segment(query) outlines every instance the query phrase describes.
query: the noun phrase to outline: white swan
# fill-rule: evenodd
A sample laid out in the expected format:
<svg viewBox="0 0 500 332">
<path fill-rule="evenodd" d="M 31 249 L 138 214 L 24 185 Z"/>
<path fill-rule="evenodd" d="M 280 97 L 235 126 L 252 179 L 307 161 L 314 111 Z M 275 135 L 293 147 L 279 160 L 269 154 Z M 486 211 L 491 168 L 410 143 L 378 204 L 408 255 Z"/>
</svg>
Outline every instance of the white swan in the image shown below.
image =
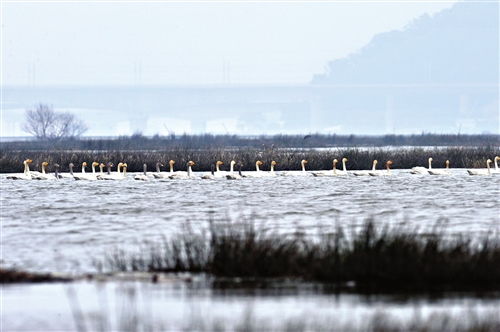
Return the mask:
<svg viewBox="0 0 500 332">
<path fill-rule="evenodd" d="M 212 163 L 211 166 L 211 173 L 203 175 L 202 177 L 201 175 L 201 179 L 215 179 L 215 167 Z"/>
<path fill-rule="evenodd" d="M 268 174 L 260 171 L 260 170 L 259 166 L 263 164 L 259 159 L 255 164 L 256 170 L 257 171 L 253 171 L 243 172 L 242 175 L 243 177 L 254 178 L 260 178 L 264 176 L 268 176 Z"/>
<path fill-rule="evenodd" d="M 411 171 L 410 172 L 411 174 L 415 174 L 428 175 L 430 170 L 432 169 L 432 165 L 431 164 L 433 160 L 433 158 L 429 158 L 428 161 L 428 168 L 427 168 L 420 166 L 412 167 Z"/>
<path fill-rule="evenodd" d="M 167 178 L 171 175 L 173 174 L 173 164 L 176 161 L 170 160 L 170 171 L 168 172 L 161 171 L 160 168 L 164 166 L 161 162 L 157 162 L 156 167 L 156 173 L 154 173 L 152 174 L 154 178 L 157 178 L 162 179 Z"/>
<path fill-rule="evenodd" d="M 308 163 L 305 159 L 301 161 L 301 166 L 302 170 L 300 171 L 288 171 L 281 174 L 281 176 L 306 176 L 310 175 L 305 169 L 305 164 Z"/>
<path fill-rule="evenodd" d="M 120 162 L 117 166 L 117 168 L 116 172 L 111 172 L 110 170 L 113 165 L 111 162 L 107 164 L 107 174 L 101 175 L 100 173 L 97 177 L 98 180 L 122 180 L 126 178 L 126 170 L 127 164 L 125 163 Z M 122 167 L 123 169 L 123 174 L 121 171 Z"/>
<path fill-rule="evenodd" d="M 238 174 L 234 174 L 232 171 L 231 173 L 226 175 L 226 179 L 231 180 L 241 179 L 243 177 L 242 174 L 241 169 L 243 165 L 240 163 L 238 166 Z"/>
<path fill-rule="evenodd" d="M 273 160 L 271 163 L 271 166 L 269 174 L 268 172 L 269 176 L 276 176 L 274 168 L 275 165 L 277 164 L 276 161 Z"/>
<path fill-rule="evenodd" d="M 497 155 L 494 159 L 495 169 L 490 172 L 493 174 L 500 174 L 500 170 L 498 166 L 498 160 L 500 160 L 500 157 L 498 156 Z"/>
<path fill-rule="evenodd" d="M 97 174 L 95 170 L 95 167 L 100 165 L 99 164 L 98 162 L 94 162 L 91 164 L 92 172 L 93 173 L 85 173 L 86 162 L 85 161 L 82 165 L 82 173 L 74 173 L 73 176 L 75 180 L 83 180 L 90 181 L 97 180 Z"/>
<path fill-rule="evenodd" d="M 50 164 L 47 162 L 43 162 L 42 165 L 42 170 L 41 174 L 37 175 L 32 175 L 32 178 L 38 180 L 57 180 L 56 176 L 51 174 L 47 174 L 46 171 L 46 167 Z"/>
<path fill-rule="evenodd" d="M 446 168 L 444 169 L 434 169 L 428 170 L 429 174 L 432 175 L 450 175 L 449 168 L 449 160 L 446 160 Z"/>
<path fill-rule="evenodd" d="M 376 166 L 378 162 L 379 161 L 375 160 L 374 159 L 371 171 L 369 170 L 365 170 L 353 172 L 354 175 L 357 176 L 367 176 L 371 175 L 368 173 L 376 171 Z"/>
<path fill-rule="evenodd" d="M 69 172 L 67 173 L 60 173 L 58 174 L 59 178 L 73 178 L 73 169 L 74 165 L 75 164 L 71 163 L 69 165 Z"/>
<path fill-rule="evenodd" d="M 342 160 L 342 163 L 343 167 L 342 171 L 338 170 L 337 173 L 339 176 L 342 175 L 347 175 L 348 173 L 346 168 L 346 164 L 345 164 L 348 160 L 348 159 L 344 157 Z"/>
<path fill-rule="evenodd" d="M 134 176 L 134 180 L 147 181 L 149 180 L 147 173 L 147 164 L 144 164 L 143 167 L 143 174 L 137 174 Z"/>
<path fill-rule="evenodd" d="M 312 172 L 313 176 L 318 177 L 327 177 L 338 176 L 336 165 L 338 162 L 337 158 L 333 160 L 333 165 L 332 170 L 324 171 L 316 171 Z"/>
<path fill-rule="evenodd" d="M 369 172 L 369 175 L 372 176 L 387 176 L 391 175 L 390 170 L 390 165 L 394 163 L 390 160 L 386 162 L 386 172 L 382 170 L 377 171 L 373 171 Z"/>
<path fill-rule="evenodd" d="M 29 164 L 33 162 L 31 159 L 27 159 L 23 162 L 24 166 L 24 172 L 22 173 L 16 173 L 7 175 L 6 179 L 17 180 L 32 180 L 31 173 L 29 169 Z"/>
<path fill-rule="evenodd" d="M 487 175 L 491 175 L 492 173 L 490 167 L 491 159 L 488 159 L 487 162 L 487 169 L 467 169 L 467 171 L 471 176 L 478 175 L 482 175 L 480 176 Z"/>
<path fill-rule="evenodd" d="M 187 172 L 175 172 L 171 175 L 168 177 L 171 179 L 183 179 L 194 178 L 194 176 L 191 167 L 195 164 L 193 161 L 189 161 L 186 165 L 187 169 Z"/>
</svg>

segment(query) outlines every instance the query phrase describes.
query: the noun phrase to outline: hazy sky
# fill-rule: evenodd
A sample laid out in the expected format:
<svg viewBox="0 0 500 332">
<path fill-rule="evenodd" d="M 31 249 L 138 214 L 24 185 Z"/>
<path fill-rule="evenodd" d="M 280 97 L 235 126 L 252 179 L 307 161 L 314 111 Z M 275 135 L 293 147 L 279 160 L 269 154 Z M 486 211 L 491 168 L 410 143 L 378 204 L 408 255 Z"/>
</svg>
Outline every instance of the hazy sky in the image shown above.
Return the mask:
<svg viewBox="0 0 500 332">
<path fill-rule="evenodd" d="M 228 81 L 232 84 L 307 84 L 315 73 L 323 73 L 327 61 L 343 57 L 361 48 L 377 33 L 404 28 L 409 21 L 425 13 L 431 14 L 453 5 L 453 1 L 371 2 L 272 2 L 201 2 L 196 3 L 174 2 L 37 2 L 10 2 L 2 1 L 2 84 L 7 85 L 33 85 L 156 84 L 178 85 L 193 84 L 222 84 Z"/>
</svg>

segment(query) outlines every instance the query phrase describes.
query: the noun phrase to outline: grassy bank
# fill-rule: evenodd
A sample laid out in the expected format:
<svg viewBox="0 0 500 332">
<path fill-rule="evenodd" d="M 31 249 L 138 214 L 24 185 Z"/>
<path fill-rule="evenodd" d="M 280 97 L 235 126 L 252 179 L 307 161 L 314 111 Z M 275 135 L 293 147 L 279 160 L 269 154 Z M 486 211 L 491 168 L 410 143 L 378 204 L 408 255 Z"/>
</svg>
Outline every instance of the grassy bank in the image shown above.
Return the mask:
<svg viewBox="0 0 500 332">
<path fill-rule="evenodd" d="M 62 172 L 67 172 L 69 163 L 73 163 L 76 171 L 80 171 L 81 164 L 85 161 L 89 164 L 94 161 L 106 163 L 110 161 L 116 165 L 120 162 L 127 162 L 129 172 L 142 172 L 143 164 L 147 164 L 149 170 L 154 172 L 157 161 L 167 165 L 170 158 L 176 161 L 175 168 L 185 170 L 185 164 L 190 160 L 195 162 L 193 171 L 209 171 L 212 164 L 219 160 L 223 161 L 222 170 L 229 170 L 230 160 L 243 163 L 242 171 L 255 170 L 255 162 L 260 159 L 264 164 L 261 169 L 269 170 L 272 159 L 277 162 L 275 170 L 299 170 L 301 159 L 308 159 L 307 170 L 326 170 L 332 168 L 332 161 L 335 157 L 339 161 L 344 157 L 349 158 L 346 165 L 349 170 L 371 169 L 373 160 L 376 159 L 381 163 L 392 159 L 394 169 L 408 169 L 414 166 L 427 166 L 429 157 L 433 158 L 433 165 L 437 168 L 443 168 L 446 160 L 450 160 L 451 168 L 486 168 L 486 159 L 492 159 L 500 154 L 500 148 L 491 146 L 481 147 L 454 147 L 429 149 L 417 148 L 380 148 L 366 149 L 356 148 L 308 149 L 296 149 L 280 148 L 272 146 L 263 146 L 259 148 L 248 147 L 242 148 L 224 148 L 210 147 L 202 149 L 195 149 L 187 147 L 179 147 L 165 150 L 147 151 L 112 150 L 106 151 L 77 150 L 67 151 L 49 150 L 45 151 L 29 150 L 8 150 L 3 147 L 0 151 L 0 169 L 2 173 L 23 172 L 23 161 L 28 158 L 33 160 L 31 170 L 40 170 L 42 162 L 48 161 L 50 165 L 59 164 Z M 49 166 L 52 173 L 54 167 Z"/>
<path fill-rule="evenodd" d="M 449 238 L 443 231 L 436 230 L 431 234 L 421 235 L 417 231 L 401 227 L 376 226 L 370 219 L 360 231 L 348 231 L 339 226 L 334 234 L 311 238 L 297 233 L 286 236 L 256 228 L 250 223 L 211 223 L 208 233 L 197 233 L 189 229 L 181 234 L 166 239 L 161 243 L 145 243 L 135 252 L 117 250 L 107 254 L 105 258 L 93 262 L 99 271 L 195 272 L 205 272 L 217 278 L 245 278 L 251 280 L 274 278 L 287 278 L 332 284 L 341 289 L 347 286 L 358 293 L 468 291 L 500 291 L 500 239 L 498 235 L 474 241 L 466 236 Z"/>
</svg>

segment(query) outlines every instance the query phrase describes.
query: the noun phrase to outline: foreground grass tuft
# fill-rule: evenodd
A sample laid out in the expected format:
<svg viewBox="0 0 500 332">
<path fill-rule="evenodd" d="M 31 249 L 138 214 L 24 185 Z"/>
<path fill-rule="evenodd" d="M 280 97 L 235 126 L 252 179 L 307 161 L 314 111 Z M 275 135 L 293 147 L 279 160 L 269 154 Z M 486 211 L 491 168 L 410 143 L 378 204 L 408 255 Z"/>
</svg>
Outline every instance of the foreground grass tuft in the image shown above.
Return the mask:
<svg viewBox="0 0 500 332">
<path fill-rule="evenodd" d="M 340 290 L 348 286 L 359 293 L 386 292 L 486 291 L 500 291 L 500 239 L 497 235 L 476 241 L 464 236 L 449 238 L 442 232 L 424 235 L 404 227 L 377 226 L 373 220 L 368 220 L 361 230 L 348 232 L 339 226 L 334 234 L 317 237 L 311 237 L 298 233 L 284 235 L 256 228 L 252 223 L 211 223 L 207 234 L 198 234 L 191 230 L 158 243 L 146 242 L 135 252 L 120 250 L 108 253 L 105 258 L 93 263 L 99 271 L 130 271 L 207 273 L 217 278 L 243 278 L 255 280 L 269 278 L 289 278 L 333 284 Z"/>
</svg>

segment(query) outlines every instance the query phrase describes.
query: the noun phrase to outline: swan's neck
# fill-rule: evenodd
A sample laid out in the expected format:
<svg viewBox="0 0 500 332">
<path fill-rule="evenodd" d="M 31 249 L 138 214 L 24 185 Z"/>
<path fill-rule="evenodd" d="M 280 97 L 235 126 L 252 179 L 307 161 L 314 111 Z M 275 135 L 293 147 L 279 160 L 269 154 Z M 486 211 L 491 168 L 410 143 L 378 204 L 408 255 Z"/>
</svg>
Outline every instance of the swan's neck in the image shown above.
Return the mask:
<svg viewBox="0 0 500 332">
<path fill-rule="evenodd" d="M 301 163 L 302 169 L 302 171 L 305 172 L 305 163 L 303 162 Z"/>
<path fill-rule="evenodd" d="M 123 172 L 122 175 L 123 173 L 123 178 L 126 178 L 126 167 L 123 167 Z"/>
<path fill-rule="evenodd" d="M 432 160 L 430 158 L 428 162 L 429 164 L 428 168 L 429 170 L 432 169 L 431 162 L 432 164 Z"/>
<path fill-rule="evenodd" d="M 55 178 L 58 179 L 59 178 L 58 171 L 58 167 L 56 167 L 55 170 Z"/>
<path fill-rule="evenodd" d="M 173 163 L 170 163 L 170 173 L 174 173 L 173 167 Z"/>
<path fill-rule="evenodd" d="M 82 173 L 85 173 L 85 166 L 82 165 Z"/>
<path fill-rule="evenodd" d="M 24 162 L 25 167 L 24 172 L 25 174 L 29 176 L 30 175 L 29 164 L 30 163 Z"/>
<path fill-rule="evenodd" d="M 143 172 L 146 177 L 147 174 L 147 169 L 146 164 L 143 169 Z"/>
<path fill-rule="evenodd" d="M 156 165 L 156 172 L 159 173 L 160 173 L 160 167 L 158 163 Z"/>
<path fill-rule="evenodd" d="M 73 175 L 73 167 L 71 164 L 69 167 L 70 174 Z"/>
<path fill-rule="evenodd" d="M 104 166 L 100 165 L 99 168 L 100 166 L 100 174 L 103 174 L 103 170 Z"/>
<path fill-rule="evenodd" d="M 378 163 L 374 162 L 373 161 L 372 171 L 375 171 L 376 169 L 376 164 Z"/>
<path fill-rule="evenodd" d="M 219 165 L 219 163 L 216 163 L 216 171 L 219 172 L 220 172 Z"/>
<path fill-rule="evenodd" d="M 107 168 L 107 174 L 110 175 L 111 173 L 111 166 L 108 165 Z"/>
<path fill-rule="evenodd" d="M 95 173 L 95 165 L 92 165 L 92 172 L 95 176 L 96 171 Z"/>
<path fill-rule="evenodd" d="M 191 165 L 189 165 L 187 170 L 188 176 L 189 177 L 191 177 L 192 173 Z"/>
<path fill-rule="evenodd" d="M 346 172 L 346 169 L 345 160 L 342 160 L 343 168 L 343 172 Z"/>
<path fill-rule="evenodd" d="M 498 158 L 495 158 L 494 162 L 495 160 L 495 171 L 498 172 Z"/>
<path fill-rule="evenodd" d="M 259 167 L 259 163 L 257 161 L 256 166 L 256 171 L 259 172 L 260 171 Z"/>
<path fill-rule="evenodd" d="M 333 174 L 336 175 L 337 175 L 337 173 L 336 164 L 338 163 L 334 162 L 333 165 Z"/>
<path fill-rule="evenodd" d="M 119 173 L 121 172 L 121 169 L 123 165 L 120 163 L 119 165 L 118 163 L 117 170 L 116 172 Z"/>
<path fill-rule="evenodd" d="M 42 165 L 42 174 L 46 174 L 45 169 L 46 167 L 43 163 Z"/>
<path fill-rule="evenodd" d="M 230 166 L 230 173 L 233 173 L 234 171 L 234 163 L 231 163 Z"/>
<path fill-rule="evenodd" d="M 389 175 L 390 173 L 390 166 L 388 165 L 386 166 L 387 172 Z"/>
<path fill-rule="evenodd" d="M 488 160 L 487 165 L 488 175 L 491 175 L 490 163 Z"/>
<path fill-rule="evenodd" d="M 271 168 L 270 172 L 273 173 L 274 173 L 274 164 L 271 164 Z"/>
</svg>

